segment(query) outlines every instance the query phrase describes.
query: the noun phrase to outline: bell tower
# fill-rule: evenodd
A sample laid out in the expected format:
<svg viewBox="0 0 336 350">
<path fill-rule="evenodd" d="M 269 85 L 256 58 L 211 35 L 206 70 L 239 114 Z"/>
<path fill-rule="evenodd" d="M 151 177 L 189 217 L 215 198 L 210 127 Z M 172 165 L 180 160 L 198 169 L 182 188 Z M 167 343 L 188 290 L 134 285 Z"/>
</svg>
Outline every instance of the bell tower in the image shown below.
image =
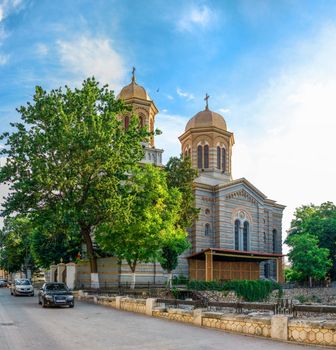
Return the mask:
<svg viewBox="0 0 336 350">
<path fill-rule="evenodd" d="M 228 131 L 224 117 L 210 110 L 208 102 L 210 96 L 206 93 L 205 100 L 205 109 L 197 114 L 189 120 L 185 128 L 185 132 L 179 137 L 182 149 L 182 154 L 191 158 L 193 168 L 198 169 L 199 176 L 202 177 L 217 179 L 221 182 L 227 182 L 232 181 L 232 147 L 234 144 L 234 134 Z"/>
<path fill-rule="evenodd" d="M 136 83 L 135 67 L 132 68 L 132 78 L 130 84 L 122 88 L 117 98 L 124 100 L 126 104 L 131 106 L 134 114 L 138 115 L 140 126 L 146 128 L 150 133 L 154 134 L 155 128 L 155 118 L 158 112 L 158 110 L 155 104 L 151 99 L 144 88 Z M 152 163 L 156 165 L 162 165 L 162 156 L 163 150 L 155 148 L 154 135 L 151 135 L 149 142 L 143 144 L 145 151 L 145 156 L 143 160 L 144 163 Z M 130 115 L 123 116 L 123 121 L 126 128 L 128 126 Z"/>
</svg>

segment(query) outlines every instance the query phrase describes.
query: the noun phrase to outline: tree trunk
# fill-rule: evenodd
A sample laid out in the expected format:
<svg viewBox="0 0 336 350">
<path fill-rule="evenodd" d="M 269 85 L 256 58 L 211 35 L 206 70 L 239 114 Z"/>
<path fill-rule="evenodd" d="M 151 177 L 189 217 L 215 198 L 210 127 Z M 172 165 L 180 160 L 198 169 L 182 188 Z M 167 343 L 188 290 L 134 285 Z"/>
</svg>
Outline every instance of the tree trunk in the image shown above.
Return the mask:
<svg viewBox="0 0 336 350">
<path fill-rule="evenodd" d="M 170 290 L 173 286 L 172 283 L 172 271 L 167 271 L 168 273 L 168 286 Z"/>
<path fill-rule="evenodd" d="M 91 227 L 89 226 L 83 226 L 81 227 L 81 231 L 82 237 L 83 237 L 86 244 L 88 257 L 89 259 L 90 264 L 91 280 L 91 287 L 94 288 L 99 288 L 98 270 L 97 265 L 97 258 L 95 254 L 91 237 L 90 232 L 91 234 Z"/>
<path fill-rule="evenodd" d="M 309 277 L 309 287 L 312 288 L 312 277 Z"/>
<path fill-rule="evenodd" d="M 130 287 L 131 289 L 135 289 L 136 277 L 136 272 L 135 274 L 136 266 L 137 262 L 136 261 L 132 263 L 129 261 L 128 260 L 128 264 L 132 272 L 132 282 Z"/>
<path fill-rule="evenodd" d="M 135 289 L 136 279 L 136 275 L 135 271 L 132 271 L 132 282 L 130 288 L 134 290 Z"/>
</svg>

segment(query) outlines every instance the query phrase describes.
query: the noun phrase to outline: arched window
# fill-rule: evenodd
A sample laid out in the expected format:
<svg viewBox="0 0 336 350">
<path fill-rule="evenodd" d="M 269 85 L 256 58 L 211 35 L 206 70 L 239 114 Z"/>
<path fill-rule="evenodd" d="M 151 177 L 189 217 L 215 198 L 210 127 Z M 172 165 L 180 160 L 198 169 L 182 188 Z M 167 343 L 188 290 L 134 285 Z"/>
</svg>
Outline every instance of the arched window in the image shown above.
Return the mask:
<svg viewBox="0 0 336 350">
<path fill-rule="evenodd" d="M 139 126 L 140 128 L 144 128 L 145 124 L 145 119 L 144 115 L 141 115 L 140 113 L 139 118 Z"/>
<path fill-rule="evenodd" d="M 129 126 L 130 119 L 129 116 L 125 116 L 124 119 L 124 124 L 125 130 L 127 130 Z"/>
<path fill-rule="evenodd" d="M 184 157 L 187 158 L 188 156 L 188 152 L 189 151 L 185 150 Z"/>
<path fill-rule="evenodd" d="M 188 151 L 188 157 L 192 156 L 191 155 L 191 148 L 189 148 Z"/>
<path fill-rule="evenodd" d="M 210 225 L 211 224 L 207 223 L 205 225 L 205 236 L 209 236 L 211 232 L 210 231 Z"/>
<path fill-rule="evenodd" d="M 276 252 L 277 244 L 276 245 L 277 241 L 277 230 L 275 229 L 273 229 L 272 234 L 272 240 L 273 238 L 272 242 L 273 252 L 274 253 Z"/>
<path fill-rule="evenodd" d="M 206 145 L 204 147 L 204 168 L 209 168 L 209 147 L 210 146 Z"/>
<path fill-rule="evenodd" d="M 202 146 L 200 144 L 197 149 L 198 155 L 198 168 L 201 169 L 202 169 L 203 165 L 202 152 L 203 154 L 202 150 Z"/>
<path fill-rule="evenodd" d="M 239 237 L 240 221 L 238 220 L 236 220 L 234 226 L 235 224 L 234 228 L 235 238 L 235 250 L 239 250 Z"/>
<path fill-rule="evenodd" d="M 222 170 L 225 174 L 226 170 L 226 152 L 225 148 L 222 148 Z"/>
<path fill-rule="evenodd" d="M 220 169 L 221 156 L 220 151 L 220 146 L 217 146 L 217 169 Z"/>
<path fill-rule="evenodd" d="M 243 249 L 244 251 L 248 251 L 248 244 L 249 228 L 249 224 L 246 220 L 244 223 L 243 232 Z"/>
</svg>

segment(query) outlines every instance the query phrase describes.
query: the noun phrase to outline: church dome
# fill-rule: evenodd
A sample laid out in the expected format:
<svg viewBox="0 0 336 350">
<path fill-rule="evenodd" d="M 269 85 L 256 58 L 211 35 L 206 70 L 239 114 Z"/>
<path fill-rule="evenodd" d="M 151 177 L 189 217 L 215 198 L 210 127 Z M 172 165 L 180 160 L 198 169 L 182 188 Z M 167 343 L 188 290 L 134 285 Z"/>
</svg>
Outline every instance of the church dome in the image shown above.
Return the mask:
<svg viewBox="0 0 336 350">
<path fill-rule="evenodd" d="M 124 99 L 125 100 L 135 98 L 146 100 L 150 101 L 150 98 L 145 89 L 141 86 L 136 83 L 135 78 L 135 69 L 133 69 L 132 76 L 132 80 L 130 84 L 122 88 L 122 89 L 117 97 L 120 99 Z"/>
<path fill-rule="evenodd" d="M 189 120 L 185 128 L 185 132 L 192 128 L 212 127 L 216 127 L 218 128 L 226 131 L 227 129 L 226 123 L 223 116 L 210 110 L 207 107 L 205 110 L 198 113 L 193 117 Z"/>
</svg>

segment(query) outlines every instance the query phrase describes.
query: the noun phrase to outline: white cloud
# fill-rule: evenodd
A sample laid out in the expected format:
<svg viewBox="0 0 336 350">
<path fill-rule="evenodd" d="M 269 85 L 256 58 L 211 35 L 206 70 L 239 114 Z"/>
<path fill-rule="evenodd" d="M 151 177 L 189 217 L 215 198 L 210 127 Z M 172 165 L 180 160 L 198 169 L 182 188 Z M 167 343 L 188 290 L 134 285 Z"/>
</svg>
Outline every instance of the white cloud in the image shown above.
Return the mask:
<svg viewBox="0 0 336 350">
<path fill-rule="evenodd" d="M 4 20 L 14 12 L 16 12 L 22 9 L 23 7 L 23 2 L 20 0 L 2 0 L 0 3 L 0 47 L 3 43 L 3 42 L 7 36 L 7 34 L 5 30 Z M 9 55 L 4 54 L 0 52 L 0 65 L 3 65 L 7 63 L 9 58 Z"/>
<path fill-rule="evenodd" d="M 237 113 L 249 115 L 249 121 L 256 121 L 256 125 L 248 125 L 246 129 L 236 130 L 235 134 L 236 144 L 234 148 L 234 178 L 245 176 L 271 198 L 287 206 L 284 217 L 284 230 L 288 229 L 295 208 L 304 204 L 314 203 L 318 204 L 330 200 L 336 202 L 336 188 L 333 183 L 336 176 L 336 166 L 334 153 L 336 149 L 336 101 L 335 97 L 336 85 L 336 25 L 329 25 L 307 43 L 299 43 L 291 49 L 286 64 L 282 68 L 259 93 L 255 102 Z M 291 64 L 293 56 L 298 63 Z"/>
<path fill-rule="evenodd" d="M 48 46 L 46 44 L 42 43 L 37 43 L 36 46 L 36 51 L 39 56 L 46 56 L 48 54 L 49 50 Z"/>
<path fill-rule="evenodd" d="M 3 65 L 4 65 L 8 62 L 9 56 L 10 55 L 4 55 L 0 54 L 0 66 Z"/>
<path fill-rule="evenodd" d="M 121 87 L 127 73 L 123 59 L 120 54 L 115 51 L 111 44 L 110 40 L 103 38 L 95 38 L 84 36 L 80 37 L 76 37 L 73 41 L 65 41 L 61 40 L 57 42 L 61 62 L 66 70 L 75 74 L 78 79 L 82 80 L 90 76 L 95 76 L 100 83 L 108 83 L 111 88 L 117 90 Z"/>
<path fill-rule="evenodd" d="M 203 5 L 204 6 L 194 6 L 186 8 L 186 9 L 177 23 L 177 29 L 183 32 L 185 31 L 190 32 L 197 29 L 202 28 L 207 28 L 209 25 L 214 23 L 216 19 L 215 13 L 207 6 Z"/>
<path fill-rule="evenodd" d="M 0 23 L 9 15 L 13 12 L 20 9 L 21 5 L 23 5 L 23 1 L 19 0 L 2 0 L 0 4 Z"/>
<path fill-rule="evenodd" d="M 184 98 L 188 101 L 192 100 L 194 99 L 194 95 L 193 94 L 182 90 L 183 89 L 177 88 L 177 90 L 176 91 L 179 96 Z"/>
<path fill-rule="evenodd" d="M 229 114 L 231 112 L 229 108 L 220 108 L 217 110 L 221 113 L 225 114 Z"/>
</svg>

